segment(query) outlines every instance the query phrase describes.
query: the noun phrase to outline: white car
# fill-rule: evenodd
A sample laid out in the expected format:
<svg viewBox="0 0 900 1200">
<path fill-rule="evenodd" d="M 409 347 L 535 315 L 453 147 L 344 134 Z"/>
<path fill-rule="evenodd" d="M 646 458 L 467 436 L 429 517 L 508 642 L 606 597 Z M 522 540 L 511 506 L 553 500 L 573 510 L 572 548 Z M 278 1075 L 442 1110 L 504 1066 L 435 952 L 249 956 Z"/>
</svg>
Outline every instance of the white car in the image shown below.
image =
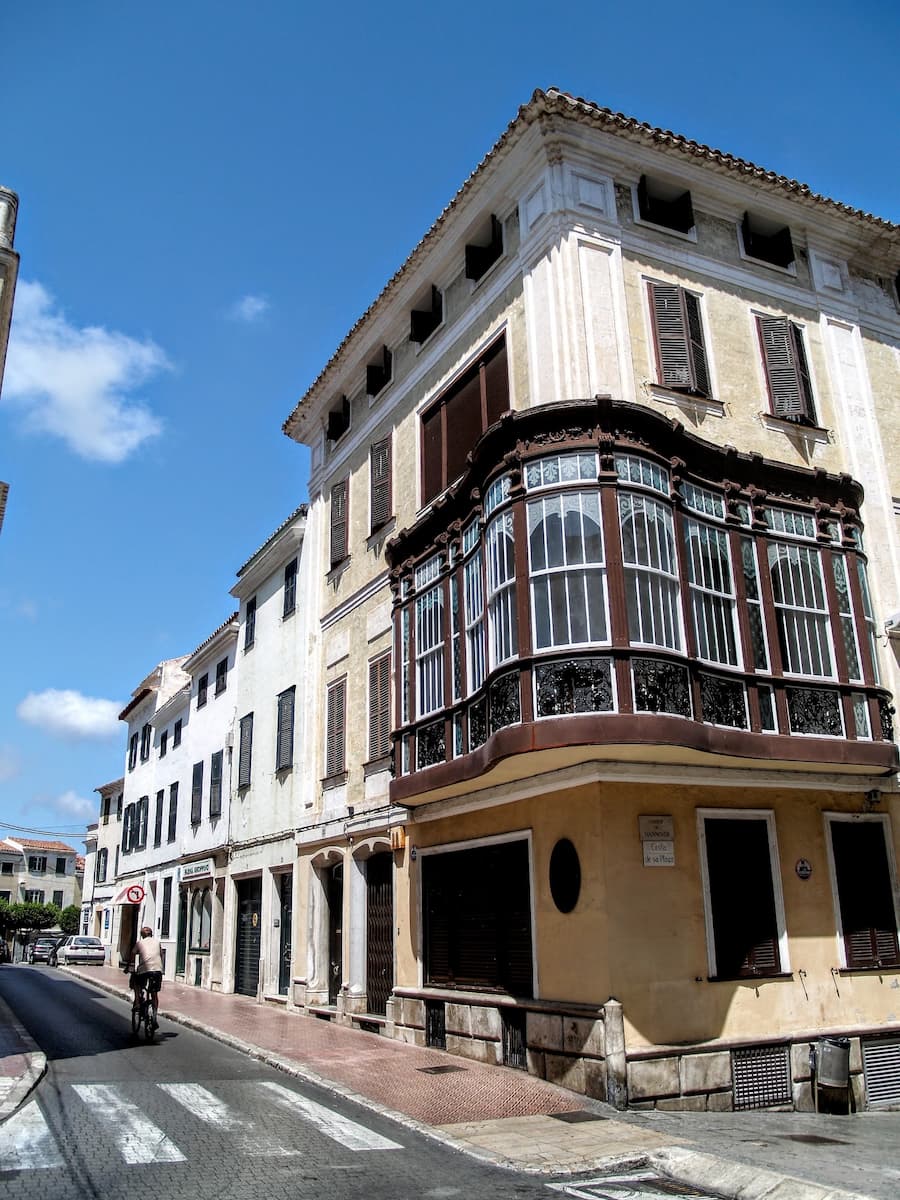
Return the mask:
<svg viewBox="0 0 900 1200">
<path fill-rule="evenodd" d="M 104 944 L 99 938 L 87 936 L 69 935 L 56 948 L 51 957 L 51 965 L 82 964 L 92 964 L 103 965 L 106 957 Z"/>
</svg>

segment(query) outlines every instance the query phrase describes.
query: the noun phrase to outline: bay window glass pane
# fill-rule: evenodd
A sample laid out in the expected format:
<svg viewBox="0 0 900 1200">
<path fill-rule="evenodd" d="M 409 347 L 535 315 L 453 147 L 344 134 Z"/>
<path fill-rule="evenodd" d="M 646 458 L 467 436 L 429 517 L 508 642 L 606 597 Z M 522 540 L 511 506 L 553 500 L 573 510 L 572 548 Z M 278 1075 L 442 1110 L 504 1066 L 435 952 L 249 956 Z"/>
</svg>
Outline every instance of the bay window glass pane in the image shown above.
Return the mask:
<svg viewBox="0 0 900 1200">
<path fill-rule="evenodd" d="M 705 660 L 734 666 L 738 665 L 734 589 L 732 579 L 729 542 L 724 530 L 687 518 L 684 525 L 687 553 L 687 570 L 690 590 L 691 610 L 698 656 Z"/>
<path fill-rule="evenodd" d="M 423 716 L 444 706 L 443 672 L 444 608 L 443 589 L 440 584 L 417 598 L 416 604 L 417 707 L 419 716 Z"/>
<path fill-rule="evenodd" d="M 515 596 L 515 550 L 512 513 L 506 513 L 494 519 L 488 526 L 485 537 L 487 574 L 489 639 L 492 668 L 515 656 L 518 650 L 517 620 Z"/>
<path fill-rule="evenodd" d="M 529 549 L 530 553 L 534 649 L 609 641 L 605 586 L 604 553 L 598 492 L 568 492 L 531 501 L 528 506 Z"/>
<path fill-rule="evenodd" d="M 845 651 L 849 679 L 859 682 L 862 678 L 850 592 L 846 564 L 846 560 L 843 555 L 834 554 L 832 558 L 842 641 Z"/>
<path fill-rule="evenodd" d="M 817 549 L 808 546 L 769 543 L 768 556 L 784 670 L 789 673 L 829 678 L 834 676 L 830 637 L 830 631 L 820 557 Z"/>
<path fill-rule="evenodd" d="M 619 497 L 619 513 L 625 578 L 626 606 L 630 641 L 635 644 L 654 645 L 676 650 L 683 649 L 679 611 L 680 598 L 672 512 L 668 507 L 648 497 L 622 493 Z"/>
</svg>

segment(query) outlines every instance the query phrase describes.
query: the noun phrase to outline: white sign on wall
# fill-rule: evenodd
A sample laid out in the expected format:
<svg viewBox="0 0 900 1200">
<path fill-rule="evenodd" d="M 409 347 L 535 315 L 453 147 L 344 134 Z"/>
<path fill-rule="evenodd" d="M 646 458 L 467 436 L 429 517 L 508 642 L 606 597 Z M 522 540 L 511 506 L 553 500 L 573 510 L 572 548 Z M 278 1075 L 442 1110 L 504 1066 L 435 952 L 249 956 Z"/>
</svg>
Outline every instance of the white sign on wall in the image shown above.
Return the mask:
<svg viewBox="0 0 900 1200">
<path fill-rule="evenodd" d="M 671 867 L 675 865 L 674 837 L 674 821 L 672 815 L 640 815 L 639 820 L 639 830 L 642 847 L 643 865 L 647 867 Z"/>
<path fill-rule="evenodd" d="M 181 878 L 182 882 L 200 877 L 213 875 L 213 859 L 206 859 L 184 865 L 181 869 Z"/>
</svg>

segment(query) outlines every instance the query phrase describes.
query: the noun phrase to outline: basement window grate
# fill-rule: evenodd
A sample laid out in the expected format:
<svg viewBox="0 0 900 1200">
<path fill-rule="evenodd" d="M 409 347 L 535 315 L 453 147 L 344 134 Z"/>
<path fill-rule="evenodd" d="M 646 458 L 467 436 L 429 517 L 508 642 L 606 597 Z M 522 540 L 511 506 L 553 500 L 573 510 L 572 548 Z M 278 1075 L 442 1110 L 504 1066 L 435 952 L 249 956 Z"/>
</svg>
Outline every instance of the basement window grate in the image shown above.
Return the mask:
<svg viewBox="0 0 900 1200">
<path fill-rule="evenodd" d="M 862 1041 L 862 1055 L 868 1108 L 900 1104 L 900 1038 L 893 1037 L 867 1040 Z"/>
<path fill-rule="evenodd" d="M 426 1046 L 430 1048 L 446 1049 L 446 1035 L 445 1004 L 440 1001 L 425 1001 Z"/>
<path fill-rule="evenodd" d="M 792 1103 L 792 1095 L 789 1045 L 740 1048 L 732 1051 L 733 1106 L 735 1110 L 751 1110 Z"/>
<path fill-rule="evenodd" d="M 511 1009 L 502 1009 L 501 1013 L 502 1035 L 502 1052 L 504 1065 L 521 1070 L 527 1070 L 526 1028 L 526 1014 L 523 1010 Z"/>
</svg>

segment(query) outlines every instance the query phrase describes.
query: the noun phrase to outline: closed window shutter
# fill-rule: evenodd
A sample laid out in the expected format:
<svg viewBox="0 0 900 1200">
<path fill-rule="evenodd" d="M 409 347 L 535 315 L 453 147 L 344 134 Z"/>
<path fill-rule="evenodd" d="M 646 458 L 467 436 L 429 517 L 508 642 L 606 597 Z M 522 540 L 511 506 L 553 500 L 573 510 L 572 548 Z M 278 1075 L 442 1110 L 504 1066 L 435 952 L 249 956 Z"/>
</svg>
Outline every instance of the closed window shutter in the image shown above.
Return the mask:
<svg viewBox="0 0 900 1200">
<path fill-rule="evenodd" d="M 177 822 L 178 792 L 178 784 L 174 783 L 170 786 L 169 805 L 167 840 L 170 842 L 174 841 L 176 836 Z"/>
<path fill-rule="evenodd" d="M 164 796 L 164 789 L 158 791 L 156 797 L 155 823 L 154 830 L 154 846 L 157 847 L 161 844 L 162 836 Z"/>
<path fill-rule="evenodd" d="M 346 681 L 342 679 L 328 687 L 327 704 L 327 735 L 326 758 L 326 777 L 342 773 L 345 766 L 345 711 Z"/>
<path fill-rule="evenodd" d="M 699 298 L 675 285 L 650 284 L 660 379 L 663 384 L 674 389 L 692 391 L 708 396 L 710 392 L 710 383 L 703 338 Z"/>
<path fill-rule="evenodd" d="M 331 548 L 330 561 L 332 566 L 342 561 L 347 555 L 347 480 L 343 480 L 333 486 L 331 492 Z"/>
<path fill-rule="evenodd" d="M 241 718 L 240 725 L 238 788 L 250 787 L 251 777 L 252 744 L 253 730 L 253 713 Z"/>
<path fill-rule="evenodd" d="M 276 770 L 280 770 L 290 767 L 293 762 L 294 702 L 296 690 L 292 687 L 278 696 L 278 717 L 276 751 Z"/>
<path fill-rule="evenodd" d="M 203 763 L 199 762 L 193 765 L 192 786 L 191 811 L 191 824 L 197 824 L 201 821 L 202 805 Z"/>
<path fill-rule="evenodd" d="M 385 655 L 370 663 L 369 672 L 369 759 L 374 760 L 386 757 L 390 751 L 390 655 Z"/>
<path fill-rule="evenodd" d="M 389 437 L 371 446 L 370 452 L 371 508 L 371 529 L 375 531 L 386 523 L 391 514 L 391 441 Z"/>
<path fill-rule="evenodd" d="M 211 760 L 209 814 L 211 818 L 221 815 L 222 782 L 223 764 L 223 750 L 213 753 Z"/>
<path fill-rule="evenodd" d="M 814 423 L 815 419 L 810 378 L 800 329 L 785 318 L 757 317 L 773 413 L 777 416 L 802 423 Z"/>
<path fill-rule="evenodd" d="M 163 881 L 162 905 L 161 910 L 161 924 L 160 933 L 163 938 L 168 937 L 170 932 L 171 896 L 172 898 L 172 876 L 166 876 Z"/>
<path fill-rule="evenodd" d="M 841 919 L 848 969 L 900 964 L 900 950 L 883 827 L 881 822 L 844 822 L 832 821 L 831 831 Z"/>
</svg>

